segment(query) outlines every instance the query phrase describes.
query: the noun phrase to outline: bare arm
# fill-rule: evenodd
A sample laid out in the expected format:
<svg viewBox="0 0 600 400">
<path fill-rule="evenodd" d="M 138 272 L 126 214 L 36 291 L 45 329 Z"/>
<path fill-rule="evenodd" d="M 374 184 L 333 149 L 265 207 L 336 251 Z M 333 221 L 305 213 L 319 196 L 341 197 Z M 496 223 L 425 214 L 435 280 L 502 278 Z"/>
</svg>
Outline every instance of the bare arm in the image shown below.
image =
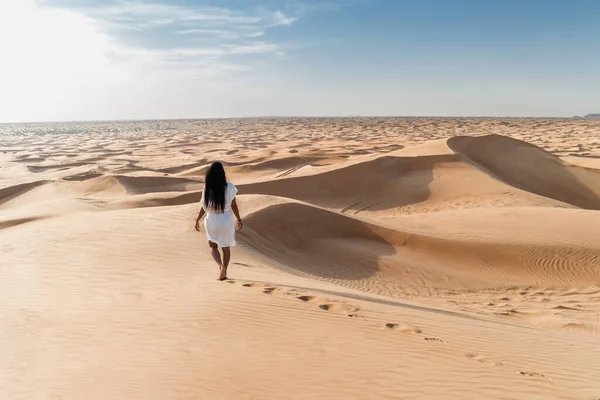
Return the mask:
<svg viewBox="0 0 600 400">
<path fill-rule="evenodd" d="M 202 206 L 196 220 L 195 228 L 198 232 L 200 230 L 200 226 L 199 224 L 201 219 L 203 218 L 206 213 L 203 207 Z"/>
<path fill-rule="evenodd" d="M 240 215 L 238 206 L 236 200 L 236 198 L 234 198 L 231 204 L 231 208 L 237 220 L 237 224 L 238 230 L 241 230 L 243 226 L 243 223 Z"/>
</svg>

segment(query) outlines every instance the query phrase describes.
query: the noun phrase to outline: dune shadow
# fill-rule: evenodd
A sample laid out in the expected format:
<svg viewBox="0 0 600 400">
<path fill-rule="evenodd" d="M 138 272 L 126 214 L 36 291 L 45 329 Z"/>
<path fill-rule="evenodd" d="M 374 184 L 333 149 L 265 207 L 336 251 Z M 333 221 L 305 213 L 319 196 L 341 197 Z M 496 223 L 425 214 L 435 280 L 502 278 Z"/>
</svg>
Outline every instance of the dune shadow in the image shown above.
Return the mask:
<svg viewBox="0 0 600 400">
<path fill-rule="evenodd" d="M 48 183 L 50 181 L 42 180 L 40 181 L 36 181 L 25 183 L 18 184 L 6 187 L 0 187 L 0 205 L 20 196 L 35 188 L 43 185 Z"/>
<path fill-rule="evenodd" d="M 379 211 L 403 207 L 424 201 L 430 197 L 429 186 L 433 179 L 433 169 L 437 163 L 447 163 L 459 160 L 457 155 L 441 155 L 437 156 L 402 157 L 384 156 L 377 159 L 343 167 L 314 175 L 287 178 L 238 186 L 241 194 L 257 194 L 277 196 L 298 200 L 322 207 L 339 210 L 352 214 L 362 211 Z"/>
<path fill-rule="evenodd" d="M 346 216 L 307 205 L 296 203 L 283 203 L 269 206 L 248 216 L 244 230 L 237 234 L 241 244 L 253 249 L 262 255 L 273 260 L 291 270 L 323 278 L 332 279 L 359 280 L 373 276 L 378 270 L 379 257 L 395 255 L 394 239 L 399 233 L 386 235 L 386 230 L 369 224 Z"/>
<path fill-rule="evenodd" d="M 568 164 L 545 150 L 529 143 L 501 135 L 488 135 L 476 137 L 459 136 L 448 139 L 447 144 L 456 153 L 460 155 L 477 167 L 499 180 L 519 189 L 586 209 L 600 210 L 600 171 Z"/>
</svg>

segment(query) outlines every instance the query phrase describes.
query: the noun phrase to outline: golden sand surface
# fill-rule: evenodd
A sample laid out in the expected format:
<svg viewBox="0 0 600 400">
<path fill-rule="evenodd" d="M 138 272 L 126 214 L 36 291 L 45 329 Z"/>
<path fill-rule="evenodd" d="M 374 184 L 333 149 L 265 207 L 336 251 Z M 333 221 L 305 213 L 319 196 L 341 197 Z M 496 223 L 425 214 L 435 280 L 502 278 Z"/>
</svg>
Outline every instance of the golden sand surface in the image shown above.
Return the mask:
<svg viewBox="0 0 600 400">
<path fill-rule="evenodd" d="M 408 118 L 267 118 L 255 119 L 109 122 L 0 125 L 0 399 L 80 400 L 291 399 L 599 399 L 600 382 L 600 121 L 574 119 Z M 245 224 L 234 249 L 228 281 L 220 282 L 203 234 L 193 230 L 205 172 L 212 161 L 223 161 L 230 179 L 239 189 L 238 201 Z"/>
</svg>

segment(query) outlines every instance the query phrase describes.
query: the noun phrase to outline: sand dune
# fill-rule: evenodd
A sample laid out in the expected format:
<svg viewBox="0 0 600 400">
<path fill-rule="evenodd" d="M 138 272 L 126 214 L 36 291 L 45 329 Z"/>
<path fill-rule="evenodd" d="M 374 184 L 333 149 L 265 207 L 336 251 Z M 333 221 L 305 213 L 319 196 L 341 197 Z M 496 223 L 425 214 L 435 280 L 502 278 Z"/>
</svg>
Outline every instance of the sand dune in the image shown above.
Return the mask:
<svg viewBox="0 0 600 400">
<path fill-rule="evenodd" d="M 0 205 L 1 205 L 28 192 L 29 191 L 46 183 L 45 181 L 34 181 L 29 183 L 19 184 L 3 188 L 0 188 Z"/>
<path fill-rule="evenodd" d="M 359 211 L 365 209 L 383 210 L 393 208 L 400 208 L 406 205 L 423 201 L 429 196 L 428 185 L 432 179 L 432 171 L 434 164 L 453 161 L 452 156 L 448 157 L 405 158 L 389 156 L 357 164 L 310 176 L 277 180 L 241 186 L 242 193 L 257 194 L 265 194 L 292 198 L 335 209 L 347 209 L 353 211 Z"/>
<path fill-rule="evenodd" d="M 510 138 L 497 135 L 482 137 L 455 137 L 447 140 L 450 147 L 473 163 L 504 182 L 519 188 L 547 197 L 575 205 L 582 208 L 595 209 L 600 209 L 600 171 L 570 165 L 540 148 L 525 142 Z"/>
<path fill-rule="evenodd" d="M 316 208 L 306 204 L 278 202 L 251 214 L 248 218 L 250 228 L 241 235 L 245 244 L 263 255 L 292 270 L 370 291 L 385 292 L 388 296 L 403 292 L 403 287 L 435 289 L 504 289 L 516 286 L 568 287 L 573 286 L 600 285 L 600 229 L 593 228 L 600 223 L 600 216 L 574 210 L 522 209 L 501 213 L 494 209 L 464 212 L 458 212 L 438 218 L 437 213 L 394 221 L 393 228 L 370 223 Z M 487 226 L 489 219 L 502 219 L 501 229 Z M 550 215 L 550 222 L 539 223 Z M 263 199 L 261 204 L 268 204 L 268 199 Z M 441 231 L 440 227 L 447 227 L 448 231 Z"/>
<path fill-rule="evenodd" d="M 0 377 L 0 399 L 251 399 L 362 398 L 385 399 L 591 399 L 600 396 L 600 213 L 600 172 L 596 166 L 600 153 L 600 125 L 594 120 L 404 118 L 305 119 L 174 121 L 0 126 Z M 205 171 L 216 158 L 225 162 L 229 176 L 239 186 L 239 203 L 246 223 L 234 250 L 229 282 L 219 282 L 203 236 L 192 229 Z"/>
<path fill-rule="evenodd" d="M 188 190 L 201 190 L 203 184 L 198 181 L 184 178 L 151 176 L 130 176 L 108 175 L 85 179 L 80 181 L 41 181 L 18 185 L 0 190 L 0 207 L 18 207 L 35 203 L 46 202 L 51 199 L 64 198 L 85 198 L 89 199 L 123 197 L 150 193 L 155 194 L 163 192 L 182 192 Z"/>
<path fill-rule="evenodd" d="M 455 208 L 469 208 L 485 206 L 529 205 L 546 206 L 569 206 L 521 190 L 517 190 L 501 183 L 470 165 L 460 155 L 447 154 L 411 157 L 386 156 L 350 165 L 336 164 L 335 169 L 313 175 L 274 180 L 240 186 L 241 193 L 282 196 L 353 214 L 366 213 L 372 217 L 381 216 L 384 211 L 388 214 L 437 211 Z M 456 186 L 458 180 L 462 185 Z"/>
</svg>

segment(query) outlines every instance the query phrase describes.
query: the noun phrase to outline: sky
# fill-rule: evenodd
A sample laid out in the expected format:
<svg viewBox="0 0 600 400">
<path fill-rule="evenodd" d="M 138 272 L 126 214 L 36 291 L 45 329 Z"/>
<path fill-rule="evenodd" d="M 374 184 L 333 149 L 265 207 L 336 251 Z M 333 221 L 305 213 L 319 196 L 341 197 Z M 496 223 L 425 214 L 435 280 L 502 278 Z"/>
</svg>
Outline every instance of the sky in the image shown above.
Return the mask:
<svg viewBox="0 0 600 400">
<path fill-rule="evenodd" d="M 0 0 L 0 122 L 246 117 L 253 116 L 525 116 L 568 117 L 600 112 L 600 0 L 151 0 Z"/>
</svg>

